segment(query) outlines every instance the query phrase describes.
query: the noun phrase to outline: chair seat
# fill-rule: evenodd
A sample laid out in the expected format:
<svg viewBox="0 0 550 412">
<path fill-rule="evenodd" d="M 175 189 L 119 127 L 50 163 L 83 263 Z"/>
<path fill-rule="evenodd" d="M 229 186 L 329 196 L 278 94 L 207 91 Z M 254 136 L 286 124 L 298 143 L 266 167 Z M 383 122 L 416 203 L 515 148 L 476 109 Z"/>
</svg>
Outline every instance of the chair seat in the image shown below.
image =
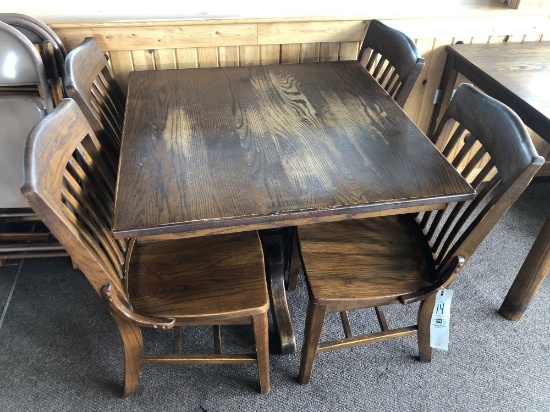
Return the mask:
<svg viewBox="0 0 550 412">
<path fill-rule="evenodd" d="M 299 227 L 298 234 L 306 275 L 313 301 L 320 304 L 335 305 L 382 305 L 395 303 L 398 297 L 404 294 L 417 291 L 430 285 L 430 278 L 435 272 L 434 262 L 426 240 L 414 219 L 407 215 L 402 215 L 318 224 Z"/>
<path fill-rule="evenodd" d="M 135 312 L 141 314 L 196 322 L 207 321 L 212 318 L 227 319 L 264 313 L 269 309 L 269 304 L 262 250 L 257 232 L 242 233 L 158 242 L 136 243 L 130 262 L 128 287 L 130 300 Z"/>
</svg>

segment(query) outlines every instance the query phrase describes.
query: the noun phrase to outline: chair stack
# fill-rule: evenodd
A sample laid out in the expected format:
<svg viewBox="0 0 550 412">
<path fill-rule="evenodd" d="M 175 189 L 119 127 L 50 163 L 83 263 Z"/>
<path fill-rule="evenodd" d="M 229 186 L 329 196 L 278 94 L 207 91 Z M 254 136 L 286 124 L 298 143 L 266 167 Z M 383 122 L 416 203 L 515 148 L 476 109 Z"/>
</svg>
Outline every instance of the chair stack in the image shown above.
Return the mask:
<svg viewBox="0 0 550 412">
<path fill-rule="evenodd" d="M 0 13 L 0 21 L 7 24 L 21 32 L 34 46 L 38 52 L 44 65 L 45 72 L 54 106 L 56 106 L 64 96 L 62 80 L 64 75 L 64 61 L 67 54 L 66 50 L 61 40 L 51 28 L 41 21 L 33 17 L 24 14 L 10 13 Z"/>
<path fill-rule="evenodd" d="M 23 180 L 23 150 L 28 134 L 37 123 L 54 109 L 55 104 L 62 97 L 60 75 L 57 69 L 63 58 L 65 51 L 55 33 L 43 23 L 29 16 L 17 14 L 0 14 L 0 63 L 2 67 L 0 75 L 0 140 L 2 147 L 0 154 L 0 266 L 7 258 L 44 257 L 66 255 L 64 249 L 50 233 L 29 206 L 19 190 Z"/>
</svg>

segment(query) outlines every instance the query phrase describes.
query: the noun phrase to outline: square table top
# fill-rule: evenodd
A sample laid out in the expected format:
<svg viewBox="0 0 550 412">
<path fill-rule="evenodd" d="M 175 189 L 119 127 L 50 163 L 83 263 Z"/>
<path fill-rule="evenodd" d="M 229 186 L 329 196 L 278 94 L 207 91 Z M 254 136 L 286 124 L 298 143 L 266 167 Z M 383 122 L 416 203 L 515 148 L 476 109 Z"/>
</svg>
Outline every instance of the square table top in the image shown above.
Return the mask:
<svg viewBox="0 0 550 412">
<path fill-rule="evenodd" d="M 447 52 L 455 58 L 460 66 L 459 71 L 485 92 L 511 107 L 522 119 L 525 123 L 546 140 L 550 143 L 550 42 L 527 42 L 524 43 L 466 44 L 459 44 L 446 47 Z"/>
<path fill-rule="evenodd" d="M 131 72 L 117 184 L 113 233 L 118 238 L 185 232 L 187 236 L 250 230 L 343 219 L 420 211 L 436 208 L 450 202 L 471 199 L 475 192 L 407 116 L 357 61 Z"/>
</svg>

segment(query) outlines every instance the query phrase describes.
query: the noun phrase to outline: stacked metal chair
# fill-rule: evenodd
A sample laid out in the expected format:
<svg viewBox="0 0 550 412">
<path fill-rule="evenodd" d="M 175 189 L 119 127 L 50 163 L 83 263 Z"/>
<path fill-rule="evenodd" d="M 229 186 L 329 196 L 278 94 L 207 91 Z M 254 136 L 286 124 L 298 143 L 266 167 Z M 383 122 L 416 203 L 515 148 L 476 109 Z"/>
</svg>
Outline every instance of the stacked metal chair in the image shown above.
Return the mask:
<svg viewBox="0 0 550 412">
<path fill-rule="evenodd" d="M 64 249 L 50 233 L 29 206 L 19 190 L 23 180 L 23 156 L 24 146 L 30 131 L 40 120 L 53 110 L 56 99 L 52 96 L 59 93 L 60 75 L 55 71 L 56 63 L 52 64 L 54 76 L 49 79 L 44 61 L 39 50 L 45 50 L 36 47 L 34 41 L 50 50 L 51 40 L 40 40 L 46 36 L 53 39 L 44 28 L 35 22 L 18 17 L 1 14 L 0 19 L 12 21 L 17 27 L 0 21 L 0 98 L 0 140 L 2 147 L 0 154 L 0 266 L 6 259 L 17 258 L 67 255 Z M 62 57 L 61 49 L 56 45 L 60 57 Z M 26 35 L 32 36 L 34 32 L 33 42 Z"/>
</svg>

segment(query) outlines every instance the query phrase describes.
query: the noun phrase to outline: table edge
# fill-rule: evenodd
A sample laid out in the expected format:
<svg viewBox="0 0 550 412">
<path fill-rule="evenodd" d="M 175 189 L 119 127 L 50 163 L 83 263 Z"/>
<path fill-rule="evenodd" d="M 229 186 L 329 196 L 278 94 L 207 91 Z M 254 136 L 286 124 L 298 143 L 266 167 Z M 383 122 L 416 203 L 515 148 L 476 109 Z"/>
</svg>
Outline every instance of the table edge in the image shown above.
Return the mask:
<svg viewBox="0 0 550 412">
<path fill-rule="evenodd" d="M 162 236 L 176 234 L 178 238 L 185 237 L 195 237 L 213 234 L 240 232 L 334 221 L 421 212 L 442 209 L 448 203 L 467 201 L 472 200 L 476 193 L 472 188 L 469 193 L 439 197 L 430 199 L 416 199 L 399 202 L 382 202 L 374 204 L 349 206 L 335 209 L 304 210 L 300 211 L 283 213 L 211 220 L 206 220 L 176 223 L 162 226 L 133 229 L 112 229 L 113 236 L 118 239 Z"/>
</svg>

